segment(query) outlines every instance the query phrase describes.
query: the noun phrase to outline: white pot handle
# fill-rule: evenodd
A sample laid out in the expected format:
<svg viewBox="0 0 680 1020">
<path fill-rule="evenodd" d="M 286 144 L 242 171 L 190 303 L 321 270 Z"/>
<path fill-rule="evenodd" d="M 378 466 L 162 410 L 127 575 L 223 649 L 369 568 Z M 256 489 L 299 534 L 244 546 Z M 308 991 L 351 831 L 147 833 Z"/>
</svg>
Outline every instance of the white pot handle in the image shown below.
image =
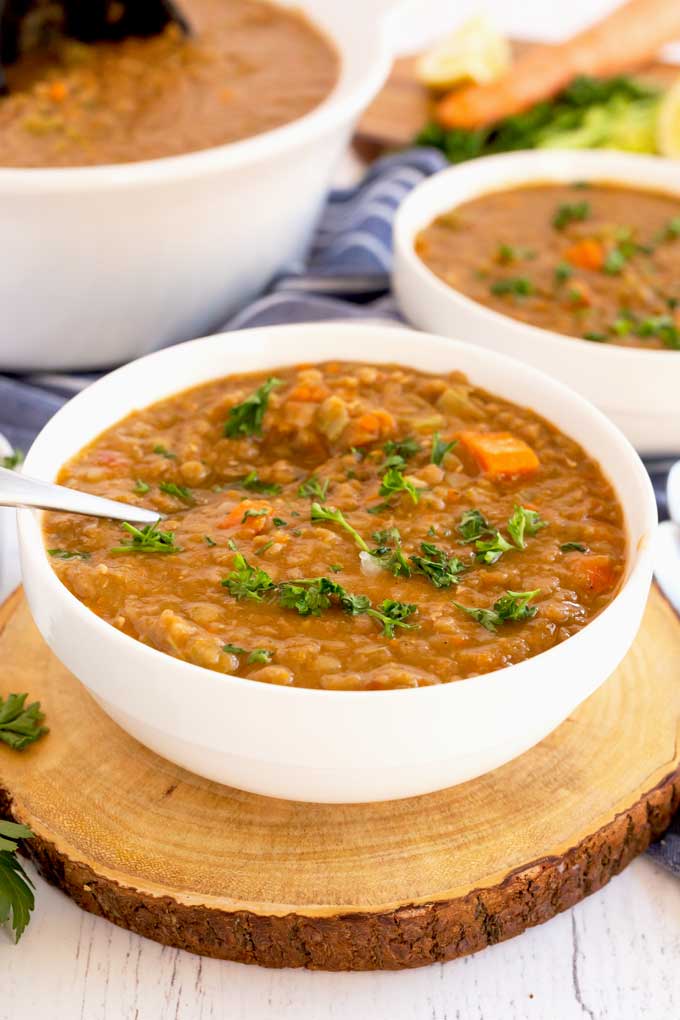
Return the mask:
<svg viewBox="0 0 680 1020">
<path fill-rule="evenodd" d="M 420 51 L 446 33 L 452 31 L 460 20 L 458 5 L 450 0 L 398 0 L 383 15 L 383 22 L 388 46 L 395 57 L 409 55 Z"/>
</svg>

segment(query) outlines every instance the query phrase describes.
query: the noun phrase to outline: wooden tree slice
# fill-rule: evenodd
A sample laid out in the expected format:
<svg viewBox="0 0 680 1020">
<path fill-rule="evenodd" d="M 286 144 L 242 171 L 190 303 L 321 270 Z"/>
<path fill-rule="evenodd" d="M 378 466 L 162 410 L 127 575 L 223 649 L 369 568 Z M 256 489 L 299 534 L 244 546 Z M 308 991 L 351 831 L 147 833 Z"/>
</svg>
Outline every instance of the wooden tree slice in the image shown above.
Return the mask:
<svg viewBox="0 0 680 1020">
<path fill-rule="evenodd" d="M 21 754 L 0 745 L 0 811 L 30 826 L 37 836 L 27 847 L 44 875 L 85 909 L 156 941 L 213 957 L 263 965 L 348 970 L 411 967 L 461 956 L 515 935 L 569 907 L 604 884 L 665 829 L 680 800 L 680 683 L 680 622 L 657 591 L 653 591 L 638 642 L 616 674 L 547 739 L 522 757 L 486 776 L 440 793 L 398 802 L 347 806 L 307 805 L 263 798 L 202 780 L 153 755 L 112 723 L 73 677 L 54 658 L 36 632 L 22 595 L 17 592 L 0 611 L 0 694 L 27 691 L 44 704 L 51 734 Z M 187 710 L 200 711 L 187 697 Z"/>
</svg>

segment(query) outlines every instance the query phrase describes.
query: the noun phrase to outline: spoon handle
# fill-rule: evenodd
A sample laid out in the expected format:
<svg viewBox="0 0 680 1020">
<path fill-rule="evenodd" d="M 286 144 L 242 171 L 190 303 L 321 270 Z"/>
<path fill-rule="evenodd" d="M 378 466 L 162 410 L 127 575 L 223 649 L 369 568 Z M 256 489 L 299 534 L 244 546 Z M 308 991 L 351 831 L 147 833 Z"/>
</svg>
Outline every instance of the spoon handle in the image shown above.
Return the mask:
<svg viewBox="0 0 680 1020">
<path fill-rule="evenodd" d="M 160 515 L 153 511 L 115 501 L 39 480 L 30 478 L 11 470 L 0 468 L 0 506 L 13 507 L 21 507 L 68 512 L 83 515 L 125 521 L 135 524 L 153 524 L 160 520 Z"/>
</svg>

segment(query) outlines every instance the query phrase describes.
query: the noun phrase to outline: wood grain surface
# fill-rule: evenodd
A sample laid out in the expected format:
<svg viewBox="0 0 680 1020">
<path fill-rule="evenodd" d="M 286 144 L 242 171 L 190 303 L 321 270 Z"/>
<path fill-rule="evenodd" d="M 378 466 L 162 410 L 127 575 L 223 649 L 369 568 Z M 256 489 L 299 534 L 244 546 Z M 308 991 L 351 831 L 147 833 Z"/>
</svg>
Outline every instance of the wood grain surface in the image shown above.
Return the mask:
<svg viewBox="0 0 680 1020">
<path fill-rule="evenodd" d="M 0 810 L 31 826 L 38 837 L 28 845 L 41 872 L 85 909 L 164 944 L 211 956 L 274 967 L 289 966 L 331 970 L 396 969 L 452 959 L 508 938 L 555 915 L 606 883 L 663 831 L 680 800 L 680 687 L 677 683 L 680 629 L 676 616 L 655 589 L 637 642 L 618 672 L 545 741 L 519 759 L 482 778 L 436 794 L 395 803 L 342 806 L 307 805 L 267 799 L 220 786 L 187 773 L 147 751 L 112 723 L 46 648 L 34 628 L 21 593 L 15 594 L 0 612 L 0 694 L 26 690 L 44 703 L 51 734 L 21 755 L 0 747 Z"/>
</svg>

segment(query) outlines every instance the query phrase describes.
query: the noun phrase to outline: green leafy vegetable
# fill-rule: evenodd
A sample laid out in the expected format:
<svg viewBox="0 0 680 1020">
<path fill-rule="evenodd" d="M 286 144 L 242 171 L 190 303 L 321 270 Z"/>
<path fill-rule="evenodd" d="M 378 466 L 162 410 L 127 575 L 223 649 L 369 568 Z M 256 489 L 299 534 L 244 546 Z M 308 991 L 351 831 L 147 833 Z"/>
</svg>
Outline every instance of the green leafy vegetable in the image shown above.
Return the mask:
<svg viewBox="0 0 680 1020">
<path fill-rule="evenodd" d="M 552 222 L 553 227 L 558 230 L 563 230 L 569 225 L 574 222 L 581 222 L 589 218 L 591 211 L 590 203 L 585 201 L 574 203 L 563 203 L 559 205 L 553 217 Z"/>
<path fill-rule="evenodd" d="M 163 444 L 159 444 L 154 447 L 153 452 L 167 459 L 177 459 L 177 454 L 170 452 Z"/>
<path fill-rule="evenodd" d="M 345 518 L 343 513 L 335 508 L 331 507 L 324 508 L 319 503 L 314 502 L 311 507 L 310 518 L 313 523 L 328 522 L 337 524 L 350 534 L 360 549 L 366 552 L 370 551 L 368 545 L 358 532 L 353 528 Z"/>
<path fill-rule="evenodd" d="M 287 522 L 283 519 L 279 517 L 273 517 L 272 520 L 273 525 L 278 528 L 287 526 Z"/>
<path fill-rule="evenodd" d="M 515 505 L 513 513 L 508 522 L 508 531 L 517 549 L 526 549 L 525 535 L 533 538 L 542 528 L 548 527 L 548 522 L 542 520 L 538 512 L 519 505 Z"/>
<path fill-rule="evenodd" d="M 415 571 L 422 574 L 437 588 L 448 588 L 458 583 L 461 574 L 465 571 L 466 567 L 462 560 L 455 556 L 451 556 L 444 550 L 431 543 L 421 542 L 421 549 L 422 555 L 413 555 L 409 557 Z"/>
<path fill-rule="evenodd" d="M 656 238 L 657 241 L 670 241 L 678 239 L 680 236 L 680 217 L 675 217 L 671 219 L 659 233 Z"/>
<path fill-rule="evenodd" d="M 628 259 L 621 247 L 615 245 L 607 254 L 603 266 L 603 271 L 609 275 L 619 275 L 627 263 Z"/>
<path fill-rule="evenodd" d="M 247 490 L 267 495 L 278 495 L 282 490 L 282 486 L 275 483 L 268 483 L 260 480 L 257 471 L 253 470 L 241 480 L 240 485 Z"/>
<path fill-rule="evenodd" d="M 536 258 L 536 252 L 532 249 L 519 246 L 513 246 L 506 244 L 500 244 L 497 251 L 496 258 L 497 262 L 504 265 L 512 264 L 521 260 L 530 260 Z"/>
<path fill-rule="evenodd" d="M 10 925 L 15 935 L 15 941 L 19 941 L 29 922 L 35 903 L 32 883 L 16 854 L 20 839 L 30 839 L 33 835 L 32 831 L 26 827 L 13 822 L 0 820 L 0 925 Z"/>
<path fill-rule="evenodd" d="M 382 477 L 379 492 L 381 496 L 388 497 L 403 492 L 407 493 L 410 497 L 413 503 L 418 503 L 419 495 L 413 483 L 404 477 L 401 471 L 395 467 L 389 467 Z"/>
<path fill-rule="evenodd" d="M 558 284 L 563 284 L 573 276 L 574 269 L 566 262 L 561 262 L 556 265 L 554 272 L 555 282 Z"/>
<path fill-rule="evenodd" d="M 490 286 L 491 293 L 497 296 L 502 296 L 511 295 L 519 297 L 531 296 L 534 292 L 534 285 L 527 277 L 509 277 L 494 281 Z"/>
<path fill-rule="evenodd" d="M 244 513 L 241 519 L 241 524 L 245 524 L 248 519 L 252 518 L 256 518 L 266 516 L 269 512 L 268 508 L 262 508 L 258 509 L 247 509 Z"/>
<path fill-rule="evenodd" d="M 271 377 L 241 403 L 231 408 L 224 429 L 225 436 L 232 438 L 244 436 L 261 435 L 264 416 L 267 408 L 271 391 L 282 384 L 280 380 Z"/>
<path fill-rule="evenodd" d="M 608 338 L 606 334 L 598 331 L 589 331 L 583 334 L 583 338 L 589 341 L 598 343 L 607 342 Z"/>
<path fill-rule="evenodd" d="M 396 628 L 409 629 L 415 629 L 416 625 L 407 623 L 408 618 L 417 612 L 417 605 L 406 603 L 386 598 L 377 609 L 366 609 L 367 614 L 381 623 L 383 627 L 383 635 L 389 639 L 394 639 Z"/>
<path fill-rule="evenodd" d="M 505 552 L 512 550 L 513 546 L 507 541 L 499 531 L 494 531 L 490 539 L 480 539 L 475 542 L 476 553 L 476 557 L 479 561 L 489 565 L 495 564 Z"/>
<path fill-rule="evenodd" d="M 195 502 L 194 496 L 188 488 L 173 483 L 161 482 L 159 486 L 160 491 L 177 499 L 189 505 L 193 505 Z"/>
<path fill-rule="evenodd" d="M 209 547 L 216 547 L 217 543 L 209 536 L 205 534 L 204 539 L 204 540 Z"/>
<path fill-rule="evenodd" d="M 231 644 L 226 644 L 222 646 L 222 647 L 225 652 L 237 655 L 247 654 L 247 650 L 239 646 Z"/>
<path fill-rule="evenodd" d="M 247 664 L 257 664 L 261 663 L 266 664 L 272 661 L 273 652 L 262 648 L 257 648 L 249 652 L 241 647 L 230 644 L 226 644 L 222 646 L 224 651 L 238 656 L 243 655 L 247 655 Z"/>
<path fill-rule="evenodd" d="M 387 599 L 377 609 L 373 608 L 369 598 L 364 595 L 355 595 L 349 592 L 339 583 L 324 577 L 283 582 L 279 587 L 279 599 L 282 606 L 296 611 L 303 616 L 317 616 L 331 607 L 335 601 L 346 614 L 354 616 L 365 614 L 379 621 L 383 628 L 383 634 L 389 638 L 393 638 L 397 628 L 413 629 L 415 625 L 406 622 L 409 616 L 417 611 L 417 606 Z"/>
<path fill-rule="evenodd" d="M 463 542 L 470 543 L 479 539 L 485 535 L 493 535 L 495 531 L 486 519 L 478 509 L 472 509 L 462 513 L 458 526 L 458 531 Z"/>
<path fill-rule="evenodd" d="M 455 602 L 455 606 L 473 618 L 490 632 L 495 633 L 499 626 L 506 622 L 512 621 L 519 622 L 533 618 L 539 609 L 535 606 L 528 605 L 530 601 L 540 593 L 540 589 L 528 592 L 515 592 L 509 590 L 495 602 L 491 609 L 467 607 Z"/>
<path fill-rule="evenodd" d="M 150 490 L 151 486 L 147 483 L 140 479 L 136 479 L 133 492 L 140 495 L 146 495 Z"/>
<path fill-rule="evenodd" d="M 453 440 L 447 443 L 441 439 L 439 432 L 435 432 L 432 439 L 431 459 L 431 463 L 441 466 L 445 456 L 457 445 L 458 440 Z"/>
<path fill-rule="evenodd" d="M 4 467 L 5 469 L 12 470 L 16 469 L 24 460 L 24 455 L 22 451 L 16 448 L 11 454 L 3 456 L 0 460 L 0 466 Z"/>
<path fill-rule="evenodd" d="M 394 467 L 402 471 L 408 460 L 420 453 L 421 449 L 419 442 L 412 437 L 408 436 L 400 440 L 388 440 L 385 444 L 383 448 L 386 458 L 383 464 L 384 469 Z"/>
<path fill-rule="evenodd" d="M 411 577 L 411 569 L 401 547 L 401 537 L 397 528 L 391 528 L 375 532 L 373 538 L 381 544 L 371 552 L 371 556 L 378 560 L 383 568 L 395 576 Z"/>
<path fill-rule="evenodd" d="M 228 590 L 230 594 L 238 600 L 262 601 L 265 594 L 273 591 L 277 587 L 268 573 L 261 568 L 252 566 L 241 553 L 236 552 L 233 563 L 235 569 L 220 583 Z"/>
<path fill-rule="evenodd" d="M 87 560 L 91 558 L 91 554 L 87 552 L 83 551 L 68 550 L 60 548 L 47 549 L 49 556 L 57 559 L 68 560 L 74 559 Z"/>
<path fill-rule="evenodd" d="M 16 751 L 21 751 L 47 733 L 48 729 L 42 725 L 45 717 L 41 710 L 40 702 L 34 702 L 26 705 L 28 694 L 9 694 L 5 700 L 0 695 L 0 741 Z"/>
<path fill-rule="evenodd" d="M 131 542 L 122 544 L 111 549 L 111 553 L 119 554 L 134 553 L 152 553 L 169 554 L 178 553 L 183 550 L 175 544 L 175 533 L 171 531 L 163 531 L 159 529 L 158 523 L 147 525 L 140 529 L 125 521 L 121 526 L 131 537 Z"/>
<path fill-rule="evenodd" d="M 325 502 L 330 480 L 326 479 L 320 481 L 316 475 L 312 475 L 303 483 L 298 488 L 297 493 L 300 498 L 308 498 L 316 500 L 320 502 Z"/>
<path fill-rule="evenodd" d="M 565 543 L 560 546 L 560 550 L 564 553 L 572 551 L 576 551 L 581 553 L 585 553 L 588 551 L 587 546 L 581 543 L 572 541 Z"/>
</svg>

